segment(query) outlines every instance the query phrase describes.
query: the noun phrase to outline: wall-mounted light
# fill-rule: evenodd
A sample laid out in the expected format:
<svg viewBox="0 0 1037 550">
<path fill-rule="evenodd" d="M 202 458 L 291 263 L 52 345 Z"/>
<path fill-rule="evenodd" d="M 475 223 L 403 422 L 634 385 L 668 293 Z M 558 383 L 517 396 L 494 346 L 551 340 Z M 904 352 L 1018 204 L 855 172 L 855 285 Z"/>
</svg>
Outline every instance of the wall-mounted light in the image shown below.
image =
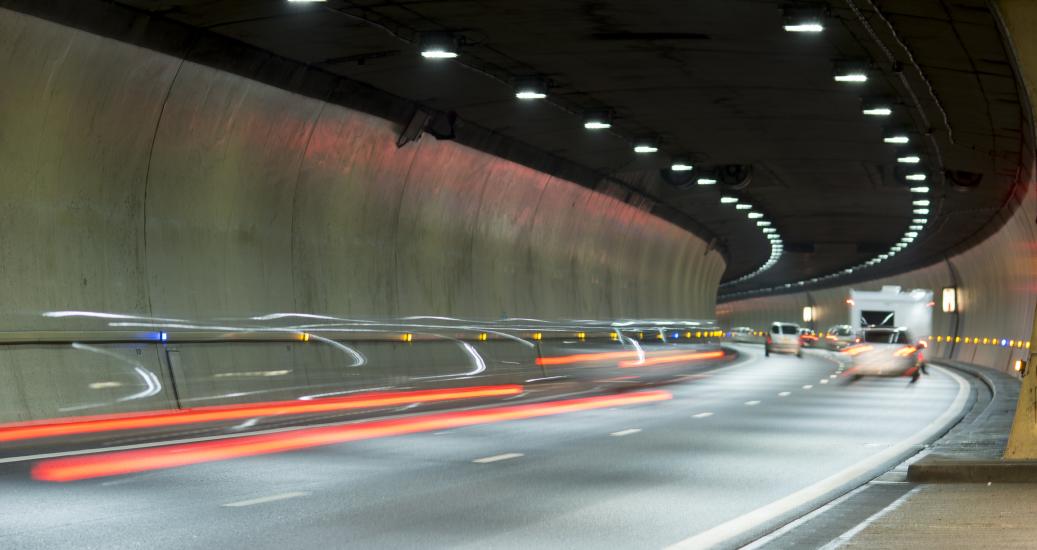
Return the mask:
<svg viewBox="0 0 1037 550">
<path fill-rule="evenodd" d="M 957 306 L 956 287 L 947 287 L 942 289 L 942 311 L 947 313 L 957 312 Z"/>
<path fill-rule="evenodd" d="M 812 306 L 805 306 L 802 310 L 802 320 L 808 323 L 813 321 L 815 317 L 815 308 Z"/>
</svg>

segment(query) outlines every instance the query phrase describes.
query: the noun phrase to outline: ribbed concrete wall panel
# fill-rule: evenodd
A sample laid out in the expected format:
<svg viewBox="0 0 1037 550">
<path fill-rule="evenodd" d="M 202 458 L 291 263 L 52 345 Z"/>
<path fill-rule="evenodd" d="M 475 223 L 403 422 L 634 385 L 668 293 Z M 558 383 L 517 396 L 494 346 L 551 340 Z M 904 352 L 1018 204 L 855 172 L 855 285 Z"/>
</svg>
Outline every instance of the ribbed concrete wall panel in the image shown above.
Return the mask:
<svg viewBox="0 0 1037 550">
<path fill-rule="evenodd" d="M 32 316 L 43 310 L 68 309 L 71 305 L 82 309 L 143 311 L 148 307 L 143 248 L 144 185 L 153 134 L 164 96 L 179 63 L 175 59 L 4 11 L 0 21 L 0 74 L 6 75 L 0 89 L 0 225 L 0 316 L 5 323 L 17 323 L 23 328 L 36 328 Z"/>
<path fill-rule="evenodd" d="M 647 212 L 587 188 L 431 135 L 397 149 L 399 127 L 385 120 L 207 67 L 0 9 L 0 71 L 8 77 L 0 90 L 0 331 L 84 329 L 88 320 L 44 318 L 46 311 L 75 310 L 203 320 L 279 312 L 301 312 L 383 319 L 422 314 L 474 318 L 608 319 L 618 317 L 711 318 L 724 259 L 695 236 Z M 482 379 L 521 382 L 530 376 L 532 349 L 513 343 L 480 343 L 471 349 L 449 340 L 439 345 L 391 343 L 372 347 L 363 367 L 343 366 L 351 356 L 328 345 L 194 345 L 146 346 L 141 368 L 163 384 L 157 394 L 119 402 L 120 392 L 143 391 L 144 378 L 119 355 L 38 346 L 0 353 L 1 420 L 171 407 L 170 376 L 178 376 L 181 402 L 204 403 L 299 397 L 318 387 L 365 389 L 412 376 L 441 381 L 477 368 L 470 349 L 484 350 Z"/>
</svg>

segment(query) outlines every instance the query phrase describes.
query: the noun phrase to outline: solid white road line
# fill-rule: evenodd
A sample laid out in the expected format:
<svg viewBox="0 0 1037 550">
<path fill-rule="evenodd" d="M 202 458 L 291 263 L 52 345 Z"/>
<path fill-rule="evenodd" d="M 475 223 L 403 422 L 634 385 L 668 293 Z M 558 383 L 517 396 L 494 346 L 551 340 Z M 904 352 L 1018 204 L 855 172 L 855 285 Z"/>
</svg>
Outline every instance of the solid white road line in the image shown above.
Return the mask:
<svg viewBox="0 0 1037 550">
<path fill-rule="evenodd" d="M 791 392 L 786 391 L 778 393 L 780 394 L 777 395 L 780 397 L 790 396 Z"/>
<path fill-rule="evenodd" d="M 610 436 L 617 437 L 621 437 L 641 432 L 643 430 L 636 428 L 632 428 L 611 433 Z"/>
<path fill-rule="evenodd" d="M 819 550 L 833 550 L 848 542 L 854 537 L 868 526 L 879 519 L 898 508 L 912 496 L 924 486 L 916 486 L 881 510 L 869 517 L 859 524 L 841 535 L 824 546 Z"/>
<path fill-rule="evenodd" d="M 757 405 L 761 403 L 761 401 L 757 400 L 752 400 L 744 403 L 747 406 L 753 406 Z"/>
<path fill-rule="evenodd" d="M 704 412 L 693 415 L 693 418 L 704 418 L 712 416 L 715 413 L 709 412 Z"/>
<path fill-rule="evenodd" d="M 914 447 L 921 445 L 940 433 L 952 422 L 960 417 L 968 400 L 971 388 L 962 377 L 951 371 L 933 365 L 934 369 L 950 377 L 958 383 L 958 391 L 947 410 L 919 431 L 874 455 L 792 494 L 698 534 L 678 542 L 668 548 L 675 549 L 691 549 L 708 548 L 723 545 L 735 537 L 741 536 L 763 524 L 770 522 L 808 503 L 841 489 L 847 484 L 900 457 Z"/>
<path fill-rule="evenodd" d="M 740 550 L 757 550 L 762 548 L 793 530 L 849 499 L 868 488 L 871 484 L 865 484 L 817 509 L 789 523 L 777 530 L 741 548 Z"/>
<path fill-rule="evenodd" d="M 524 456 L 524 454 L 520 453 L 507 453 L 503 454 L 487 457 L 481 458 L 473 460 L 472 462 L 482 464 L 489 463 L 517 458 Z"/>
<path fill-rule="evenodd" d="M 244 507 L 295 498 L 307 496 L 311 493 L 305 492 L 289 492 L 285 493 L 273 495 L 223 504 L 220 506 L 227 507 Z"/>
</svg>

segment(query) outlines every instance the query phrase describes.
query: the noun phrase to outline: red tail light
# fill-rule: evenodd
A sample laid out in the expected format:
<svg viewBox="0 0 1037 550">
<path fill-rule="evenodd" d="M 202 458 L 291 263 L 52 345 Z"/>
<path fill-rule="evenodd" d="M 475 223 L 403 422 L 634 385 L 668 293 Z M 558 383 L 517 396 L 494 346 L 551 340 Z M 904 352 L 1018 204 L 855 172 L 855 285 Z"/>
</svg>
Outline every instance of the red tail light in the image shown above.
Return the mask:
<svg viewBox="0 0 1037 550">
<path fill-rule="evenodd" d="M 766 338 L 766 342 L 767 344 L 771 344 L 772 342 L 772 340 L 770 336 L 767 336 Z"/>
</svg>

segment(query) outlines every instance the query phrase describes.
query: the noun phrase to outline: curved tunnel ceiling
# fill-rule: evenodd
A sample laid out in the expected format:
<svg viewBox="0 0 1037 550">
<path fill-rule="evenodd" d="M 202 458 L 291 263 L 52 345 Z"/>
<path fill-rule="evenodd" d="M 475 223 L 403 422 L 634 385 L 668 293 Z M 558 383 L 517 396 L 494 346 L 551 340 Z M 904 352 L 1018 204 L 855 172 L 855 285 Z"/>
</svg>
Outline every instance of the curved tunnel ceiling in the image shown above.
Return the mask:
<svg viewBox="0 0 1037 550">
<path fill-rule="evenodd" d="M 697 221 L 718 237 L 730 257 L 720 300 L 798 284 L 843 284 L 850 277 L 887 275 L 933 263 L 995 223 L 1029 160 L 1027 123 L 1012 65 L 994 15 L 984 0 L 918 0 L 910 3 L 872 0 L 830 0 L 823 34 L 784 33 L 779 1 L 749 0 L 558 2 L 554 0 L 491 3 L 462 1 L 340 1 L 306 4 L 272 0 L 120 0 L 122 4 L 250 44 L 260 49 L 359 81 L 482 126 L 620 180 Z M 752 165 L 754 177 L 745 189 L 727 193 L 717 185 L 676 189 L 660 177 L 674 156 L 689 156 L 699 169 L 726 164 Z M 928 171 L 930 192 L 920 198 L 897 175 L 897 147 L 883 143 L 884 127 L 909 129 L 913 148 Z M 418 33 L 445 30 L 456 33 L 465 43 L 460 61 L 429 62 L 417 54 Z M 719 200 L 722 194 L 734 195 L 763 213 L 784 240 L 784 253 L 773 267 L 749 278 L 770 256 L 771 248 L 753 219 Z M 888 251 L 912 225 L 912 199 L 930 199 L 928 222 L 913 243 L 891 259 L 851 274 L 846 271 Z M 549 100 L 529 102 L 514 99 L 513 78 L 541 74 L 549 83 Z M 834 82 L 833 61 L 866 62 L 871 79 L 862 85 Z M 583 111 L 604 108 L 614 111 L 614 128 L 593 133 L 582 128 Z M 862 116 L 862 97 L 890 99 L 894 112 L 891 117 Z M 658 135 L 662 150 L 656 155 L 634 155 L 631 140 L 638 135 Z M 967 189 L 953 182 L 981 176 L 980 185 Z M 956 171 L 952 182 L 943 171 Z"/>
</svg>

